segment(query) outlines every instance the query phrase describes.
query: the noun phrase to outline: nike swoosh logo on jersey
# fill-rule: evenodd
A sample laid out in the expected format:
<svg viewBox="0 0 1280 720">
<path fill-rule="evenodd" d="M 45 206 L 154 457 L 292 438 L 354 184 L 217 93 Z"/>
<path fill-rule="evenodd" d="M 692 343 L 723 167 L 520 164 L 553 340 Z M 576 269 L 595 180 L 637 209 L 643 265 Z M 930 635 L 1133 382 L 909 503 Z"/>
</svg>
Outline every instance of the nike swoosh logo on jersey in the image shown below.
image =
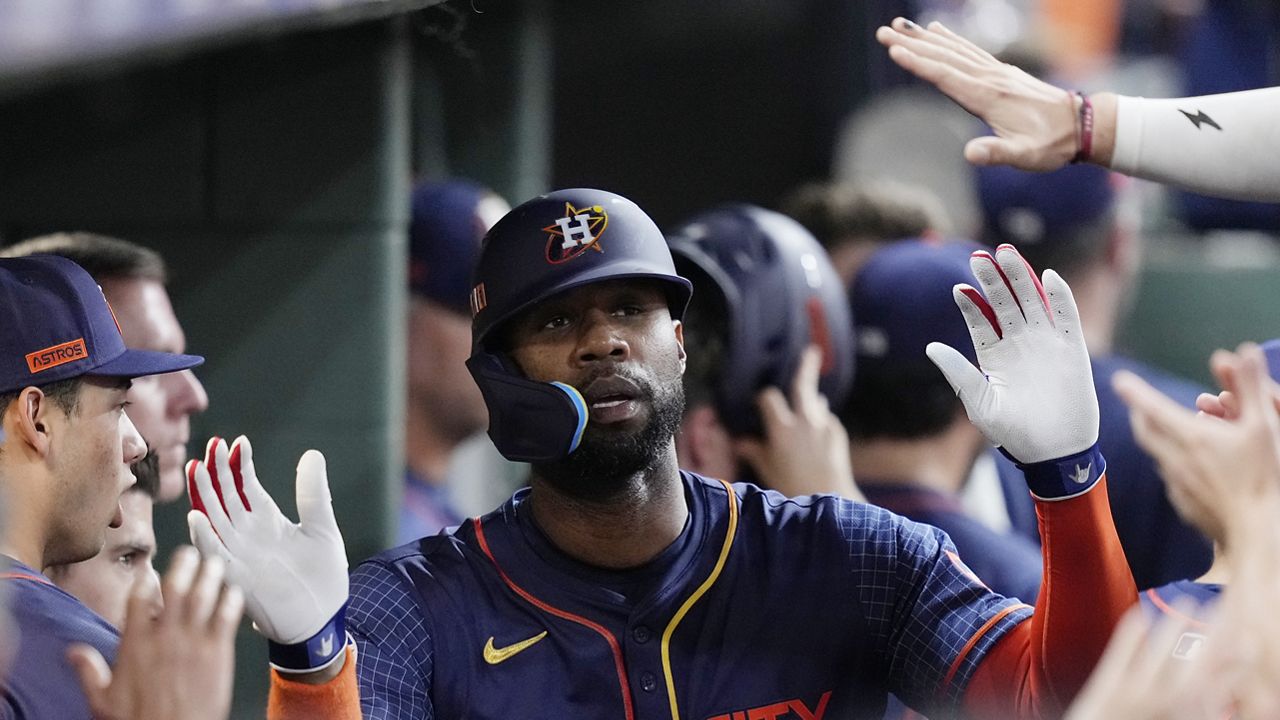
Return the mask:
<svg viewBox="0 0 1280 720">
<path fill-rule="evenodd" d="M 502 648 L 494 648 L 494 637 L 489 637 L 483 650 L 483 658 L 488 664 L 496 665 L 509 659 L 540 641 L 548 634 L 546 630 L 539 634 L 527 639 Z"/>
</svg>

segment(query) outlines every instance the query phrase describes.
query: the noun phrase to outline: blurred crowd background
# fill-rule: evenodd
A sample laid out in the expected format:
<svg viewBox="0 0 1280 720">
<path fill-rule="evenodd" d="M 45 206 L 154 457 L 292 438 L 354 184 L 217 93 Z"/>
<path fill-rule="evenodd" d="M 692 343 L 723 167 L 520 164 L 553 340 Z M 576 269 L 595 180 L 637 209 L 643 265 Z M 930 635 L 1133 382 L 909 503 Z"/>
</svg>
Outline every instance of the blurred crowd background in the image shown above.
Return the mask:
<svg viewBox="0 0 1280 720">
<path fill-rule="evenodd" d="M 462 176 L 489 187 L 514 204 L 554 187 L 588 186 L 612 190 L 635 200 L 665 228 L 719 202 L 738 201 L 774 208 L 805 182 L 840 180 L 931 194 L 941 234 L 978 240 L 984 232 L 980 177 L 960 157 L 964 141 L 984 130 L 978 122 L 893 66 L 872 31 L 897 15 L 943 21 L 985 48 L 1063 87 L 1157 97 L 1205 94 L 1280 85 L 1280 5 L 1272 0 L 664 0 L 597 2 L 554 0 L 0 0 L 0 246 L 49 232 L 83 230 L 126 238 L 159 250 L 170 266 L 169 290 L 191 351 L 209 358 L 198 373 L 209 394 L 209 409 L 193 420 L 192 440 L 245 433 L 254 439 L 263 483 L 288 506 L 295 458 L 309 446 L 328 454 L 337 510 L 352 558 L 361 559 L 392 542 L 403 482 L 409 256 L 412 188 L 424 182 Z M 1280 206 L 1216 200 L 1133 181 L 1124 183 L 1124 213 L 1141 231 L 1145 261 L 1116 338 L 1117 349 L 1208 385 L 1205 359 L 1213 348 L 1280 335 Z M 479 435 L 454 455 L 448 491 L 459 510 L 475 514 L 495 506 L 522 477 Z M 253 715 L 265 695 L 264 647 L 248 632 L 239 650 L 238 715 Z M 183 512 L 164 506 L 155 512 L 161 558 L 186 535 Z M 1043 204 L 1067 206 L 1082 191 L 1067 187 Z"/>
</svg>

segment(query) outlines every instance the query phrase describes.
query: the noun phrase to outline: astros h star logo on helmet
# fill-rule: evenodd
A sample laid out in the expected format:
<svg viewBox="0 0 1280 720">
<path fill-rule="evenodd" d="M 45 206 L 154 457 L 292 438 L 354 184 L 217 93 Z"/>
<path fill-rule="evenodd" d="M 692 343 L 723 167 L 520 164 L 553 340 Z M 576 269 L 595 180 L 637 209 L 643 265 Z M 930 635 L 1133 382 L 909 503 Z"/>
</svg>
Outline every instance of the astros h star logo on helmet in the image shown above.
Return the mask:
<svg viewBox="0 0 1280 720">
<path fill-rule="evenodd" d="M 570 260 L 591 249 L 597 252 L 604 252 L 599 242 L 608 225 L 608 215 L 602 206 L 596 205 L 580 209 L 574 207 L 571 203 L 565 202 L 565 215 L 542 229 L 549 234 L 546 249 L 546 260 L 552 264 L 559 264 Z"/>
</svg>

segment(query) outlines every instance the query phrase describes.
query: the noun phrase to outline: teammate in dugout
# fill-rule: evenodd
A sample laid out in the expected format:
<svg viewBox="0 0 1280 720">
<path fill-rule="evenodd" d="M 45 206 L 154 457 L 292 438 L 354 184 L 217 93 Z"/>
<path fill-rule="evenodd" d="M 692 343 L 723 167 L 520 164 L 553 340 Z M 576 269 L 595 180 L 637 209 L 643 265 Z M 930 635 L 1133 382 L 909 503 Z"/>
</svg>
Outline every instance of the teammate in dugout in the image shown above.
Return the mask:
<svg viewBox="0 0 1280 720">
<path fill-rule="evenodd" d="M 962 284 L 953 293 L 973 338 L 981 372 L 953 348 L 933 343 L 927 352 L 957 390 L 975 424 L 1021 463 L 1038 503 L 1048 570 L 1035 609 L 988 591 L 958 560 L 946 534 L 865 504 L 829 495 L 800 499 L 683 472 L 676 466 L 673 437 L 682 407 L 680 376 L 685 366 L 681 319 L 691 288 L 676 274 L 662 234 L 638 206 L 612 193 L 580 189 L 549 193 L 517 207 L 489 231 L 472 291 L 474 353 L 468 362 L 490 408 L 490 435 L 507 458 L 532 462 L 532 483 L 501 507 L 454 530 L 382 553 L 358 566 L 351 578 L 349 607 L 342 564 L 322 557 L 334 547 L 332 511 L 322 518 L 302 504 L 327 495 L 322 460 L 309 453 L 299 465 L 300 524 L 289 529 L 256 480 L 246 441 L 211 443 L 207 458 L 188 467 L 202 511 L 189 515 L 201 551 L 229 557 L 228 573 L 245 587 L 249 613 L 258 623 L 280 617 L 314 632 L 273 647 L 273 663 L 295 674 L 273 678 L 274 716 L 397 718 L 600 717 L 648 718 L 878 717 L 890 691 L 923 712 L 994 717 L 1054 715 L 1087 678 L 1117 619 L 1137 598 L 1107 510 L 1103 459 L 1096 449 L 1098 417 L 1086 352 L 1070 290 L 1052 270 L 1040 282 L 1011 246 L 972 256 L 972 268 L 983 292 Z M 333 647 L 345 628 L 359 654 Z"/>
</svg>

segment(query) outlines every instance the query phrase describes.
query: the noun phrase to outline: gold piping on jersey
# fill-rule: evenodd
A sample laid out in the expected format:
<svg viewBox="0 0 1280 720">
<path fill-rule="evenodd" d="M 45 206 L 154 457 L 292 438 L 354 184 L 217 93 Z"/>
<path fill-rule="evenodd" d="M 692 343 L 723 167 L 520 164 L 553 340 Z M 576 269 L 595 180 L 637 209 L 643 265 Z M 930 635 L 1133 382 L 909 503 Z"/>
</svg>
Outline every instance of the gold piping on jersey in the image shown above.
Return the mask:
<svg viewBox="0 0 1280 720">
<path fill-rule="evenodd" d="M 661 654 L 664 677 L 666 681 L 672 720 L 680 720 L 678 705 L 670 659 L 670 640 L 676 628 L 691 608 L 717 580 L 724 567 L 736 534 L 738 516 L 737 497 L 731 485 L 723 480 L 719 480 L 724 486 L 728 496 L 729 510 L 728 526 L 722 548 L 716 564 L 707 578 L 686 600 L 677 611 L 663 633 L 661 643 Z"/>
</svg>

